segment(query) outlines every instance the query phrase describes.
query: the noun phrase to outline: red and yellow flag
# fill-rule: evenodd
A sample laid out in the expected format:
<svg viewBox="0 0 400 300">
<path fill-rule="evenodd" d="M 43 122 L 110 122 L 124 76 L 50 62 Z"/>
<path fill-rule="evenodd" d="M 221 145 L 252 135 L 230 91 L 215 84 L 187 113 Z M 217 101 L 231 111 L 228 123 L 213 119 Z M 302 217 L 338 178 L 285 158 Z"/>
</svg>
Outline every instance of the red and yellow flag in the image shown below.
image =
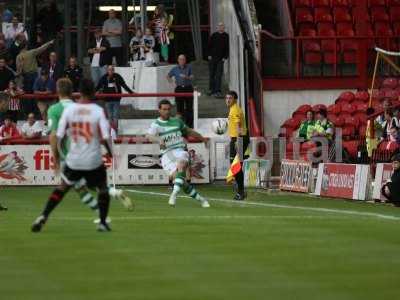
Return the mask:
<svg viewBox="0 0 400 300">
<path fill-rule="evenodd" d="M 229 183 L 233 180 L 235 175 L 239 173 L 241 170 L 241 164 L 240 159 L 238 154 L 237 153 L 231 165 L 229 170 L 228 171 L 226 178 L 227 183 Z"/>
</svg>

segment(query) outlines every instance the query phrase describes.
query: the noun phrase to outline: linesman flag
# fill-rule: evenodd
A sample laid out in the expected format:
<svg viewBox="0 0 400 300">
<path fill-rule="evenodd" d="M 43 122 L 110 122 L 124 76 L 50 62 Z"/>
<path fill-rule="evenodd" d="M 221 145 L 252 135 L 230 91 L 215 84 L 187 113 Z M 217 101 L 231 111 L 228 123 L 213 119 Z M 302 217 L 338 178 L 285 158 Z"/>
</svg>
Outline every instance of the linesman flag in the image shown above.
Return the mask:
<svg viewBox="0 0 400 300">
<path fill-rule="evenodd" d="M 227 183 L 229 183 L 234 180 L 234 176 L 240 172 L 242 167 L 241 166 L 241 162 L 238 154 L 237 153 L 228 171 L 226 178 Z"/>
<path fill-rule="evenodd" d="M 373 150 L 377 148 L 378 142 L 377 138 L 375 136 L 375 127 L 374 120 L 368 120 L 367 124 L 366 135 L 366 143 L 368 155 L 368 157 L 371 157 L 372 155 Z"/>
</svg>

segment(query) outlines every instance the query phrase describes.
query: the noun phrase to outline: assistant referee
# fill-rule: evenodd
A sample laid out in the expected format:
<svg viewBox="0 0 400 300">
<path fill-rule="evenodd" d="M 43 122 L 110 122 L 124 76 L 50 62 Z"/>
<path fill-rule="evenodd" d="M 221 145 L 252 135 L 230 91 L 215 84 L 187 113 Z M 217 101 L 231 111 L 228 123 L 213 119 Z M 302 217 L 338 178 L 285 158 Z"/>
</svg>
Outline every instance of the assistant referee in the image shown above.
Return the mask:
<svg viewBox="0 0 400 300">
<path fill-rule="evenodd" d="M 241 170 L 235 176 L 236 186 L 237 188 L 235 192 L 234 200 L 244 200 L 245 196 L 244 187 L 244 174 L 242 170 L 243 166 L 243 160 L 246 159 L 245 153 L 249 144 L 249 138 L 245 119 L 243 111 L 237 102 L 238 96 L 235 91 L 230 91 L 225 95 L 226 103 L 229 109 L 228 124 L 228 133 L 230 137 L 230 159 L 231 165 L 235 158 L 236 154 L 239 154 L 240 161 L 242 166 Z"/>
</svg>

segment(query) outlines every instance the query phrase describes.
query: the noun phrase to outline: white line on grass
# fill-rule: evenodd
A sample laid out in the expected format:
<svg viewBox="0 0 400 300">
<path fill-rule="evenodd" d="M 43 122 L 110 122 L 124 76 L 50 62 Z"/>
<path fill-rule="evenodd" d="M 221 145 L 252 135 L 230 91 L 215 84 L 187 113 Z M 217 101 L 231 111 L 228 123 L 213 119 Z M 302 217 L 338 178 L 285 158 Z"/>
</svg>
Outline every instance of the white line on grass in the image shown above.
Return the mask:
<svg viewBox="0 0 400 300">
<path fill-rule="evenodd" d="M 383 219 L 387 220 L 391 220 L 400 221 L 400 217 L 378 213 L 364 212 L 352 210 L 333 209 L 327 208 L 315 207 L 299 206 L 285 205 L 281 204 L 263 203 L 247 201 L 237 201 L 225 199 L 209 198 L 209 200 L 219 202 L 235 204 L 239 205 L 256 206 L 276 208 L 293 209 L 308 211 L 322 212 L 327 213 L 332 213 L 350 215 L 356 216 L 371 217 Z M 153 192 L 136 190 L 132 189 L 128 189 L 124 191 L 140 194 L 154 195 L 161 196 L 169 197 L 170 195 L 165 193 Z M 181 198 L 191 198 L 188 196 L 178 196 Z"/>
</svg>

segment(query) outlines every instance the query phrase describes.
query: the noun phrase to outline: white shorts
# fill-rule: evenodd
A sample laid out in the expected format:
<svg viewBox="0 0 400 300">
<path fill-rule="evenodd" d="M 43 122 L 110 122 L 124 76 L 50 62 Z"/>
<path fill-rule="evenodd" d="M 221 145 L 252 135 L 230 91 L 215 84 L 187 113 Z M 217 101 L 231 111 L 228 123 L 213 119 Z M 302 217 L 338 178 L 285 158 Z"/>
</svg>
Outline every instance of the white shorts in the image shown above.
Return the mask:
<svg viewBox="0 0 400 300">
<path fill-rule="evenodd" d="M 178 162 L 183 161 L 189 162 L 189 153 L 186 151 L 182 149 L 173 149 L 162 155 L 161 162 L 163 169 L 170 175 L 172 175 L 177 169 Z"/>
</svg>

